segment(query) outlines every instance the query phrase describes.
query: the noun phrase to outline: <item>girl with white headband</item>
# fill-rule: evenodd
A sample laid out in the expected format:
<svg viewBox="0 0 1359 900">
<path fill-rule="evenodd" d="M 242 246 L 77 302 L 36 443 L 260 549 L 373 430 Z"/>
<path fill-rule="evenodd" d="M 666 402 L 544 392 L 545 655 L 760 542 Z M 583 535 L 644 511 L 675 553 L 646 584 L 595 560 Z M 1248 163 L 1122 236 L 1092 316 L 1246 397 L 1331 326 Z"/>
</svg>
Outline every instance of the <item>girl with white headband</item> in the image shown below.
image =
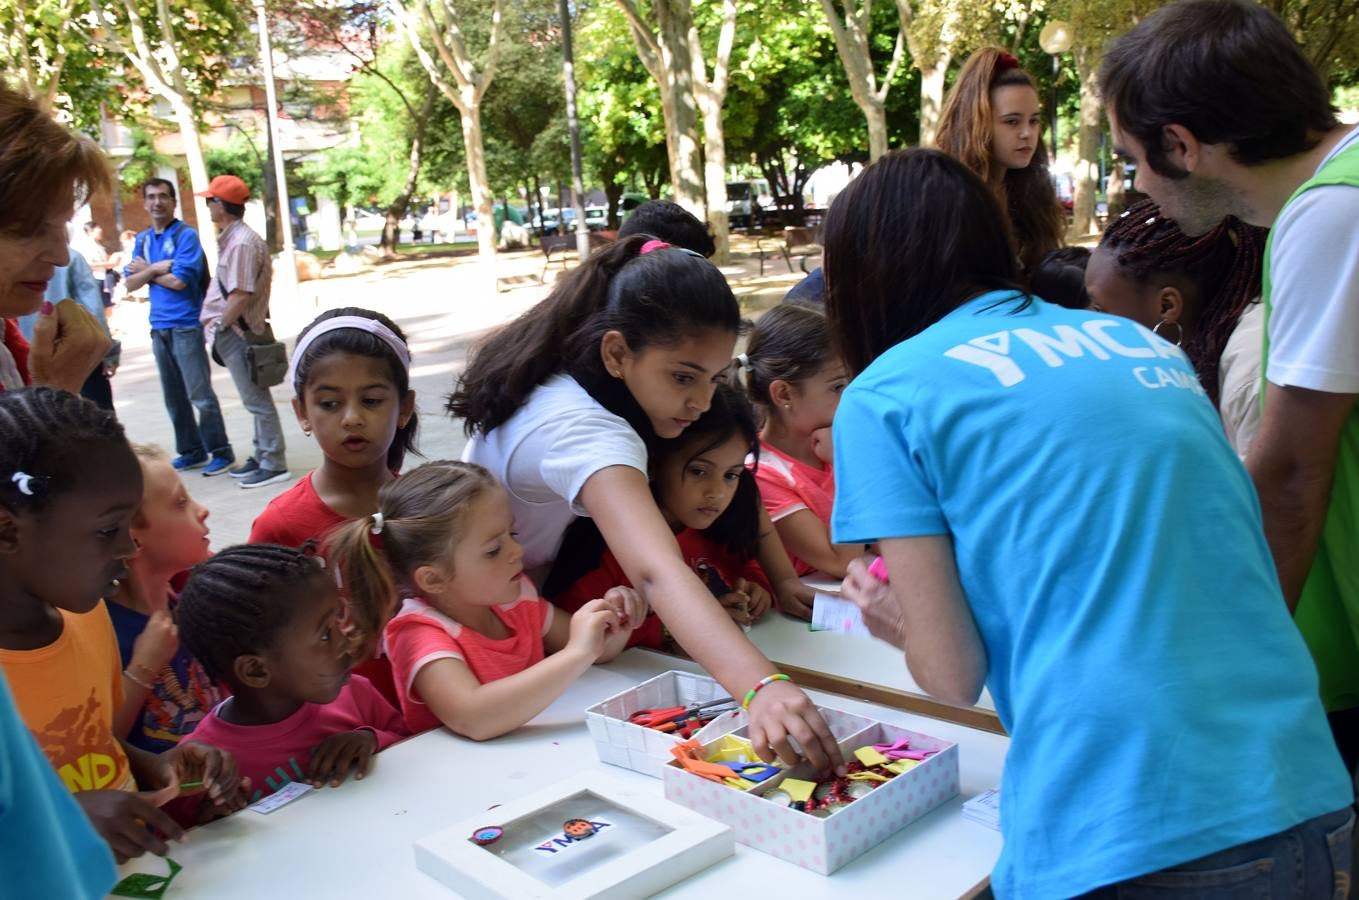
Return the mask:
<svg viewBox="0 0 1359 900">
<path fill-rule="evenodd" d="M 378 491 L 398 474 L 407 452 L 415 450 L 417 423 L 414 391 L 410 389 L 410 354 L 403 331 L 385 315 L 361 308 L 343 308 L 323 313 L 300 333 L 287 378 L 295 393 L 292 405 L 303 433 L 316 439 L 324 455 L 323 465 L 273 500 L 253 524 L 250 543 L 270 543 L 293 547 L 316 543 L 324 554 L 327 535 L 347 521 L 372 515 L 378 508 Z M 389 666 L 382 656 L 356 668 L 395 704 L 396 697 Z"/>
</svg>

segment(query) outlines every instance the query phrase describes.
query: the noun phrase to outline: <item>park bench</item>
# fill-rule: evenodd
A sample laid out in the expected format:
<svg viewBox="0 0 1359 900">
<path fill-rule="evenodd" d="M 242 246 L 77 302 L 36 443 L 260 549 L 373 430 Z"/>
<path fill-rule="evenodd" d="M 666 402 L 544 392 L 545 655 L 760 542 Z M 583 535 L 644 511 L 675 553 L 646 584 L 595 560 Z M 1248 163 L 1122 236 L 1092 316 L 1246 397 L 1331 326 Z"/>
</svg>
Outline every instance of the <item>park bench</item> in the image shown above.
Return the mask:
<svg viewBox="0 0 1359 900">
<path fill-rule="evenodd" d="M 814 227 L 802 226 L 787 226 L 780 232 L 760 234 L 756 239 L 756 247 L 760 262 L 760 276 L 764 275 L 765 263 L 767 255 L 780 254 L 784 259 L 790 273 L 794 272 L 792 260 L 794 256 L 799 257 L 799 267 L 804 274 L 808 273 L 807 262 L 808 258 L 822 254 L 822 233 L 819 225 Z"/>
<path fill-rule="evenodd" d="M 549 267 L 555 259 L 560 263 L 564 273 L 567 269 L 568 256 L 577 252 L 576 234 L 572 232 L 564 235 L 543 235 L 539 237 L 540 247 L 544 256 L 544 262 L 537 284 L 546 284 L 545 277 Z M 531 275 L 497 277 L 497 291 L 504 292 L 512 288 L 532 284 Z M 589 233 L 589 245 L 593 250 L 606 246 L 616 240 L 617 231 L 597 231 Z"/>
</svg>

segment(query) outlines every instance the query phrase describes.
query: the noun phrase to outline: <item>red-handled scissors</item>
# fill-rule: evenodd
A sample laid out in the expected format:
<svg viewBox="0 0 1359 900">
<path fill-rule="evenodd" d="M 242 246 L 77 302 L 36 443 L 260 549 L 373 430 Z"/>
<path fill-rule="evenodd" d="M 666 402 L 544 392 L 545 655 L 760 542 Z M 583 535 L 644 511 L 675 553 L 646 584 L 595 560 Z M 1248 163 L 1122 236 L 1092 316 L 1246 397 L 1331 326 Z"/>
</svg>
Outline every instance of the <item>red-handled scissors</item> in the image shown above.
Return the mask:
<svg viewBox="0 0 1359 900">
<path fill-rule="evenodd" d="M 721 714 L 738 708 L 732 698 L 728 697 L 702 703 L 664 708 L 644 709 L 629 716 L 629 722 L 645 727 L 667 732 L 677 730 L 681 724 L 691 719 L 709 720 Z"/>
</svg>

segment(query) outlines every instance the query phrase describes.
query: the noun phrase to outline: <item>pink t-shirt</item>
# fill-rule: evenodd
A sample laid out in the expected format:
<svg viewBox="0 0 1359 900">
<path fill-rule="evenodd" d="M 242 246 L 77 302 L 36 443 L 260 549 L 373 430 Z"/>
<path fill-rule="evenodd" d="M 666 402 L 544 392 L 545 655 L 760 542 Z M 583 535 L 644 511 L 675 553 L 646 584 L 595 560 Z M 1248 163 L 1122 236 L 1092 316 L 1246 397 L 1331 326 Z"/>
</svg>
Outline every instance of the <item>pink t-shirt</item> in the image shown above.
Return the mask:
<svg viewBox="0 0 1359 900">
<path fill-rule="evenodd" d="M 834 469 L 827 463 L 819 470 L 785 454 L 762 440 L 760 446 L 759 464 L 755 471 L 756 480 L 763 503 L 772 522 L 804 509 L 810 510 L 829 528 L 834 500 Z M 816 571 L 814 567 L 799 559 L 790 552 L 789 556 L 798 576 Z"/>
<path fill-rule="evenodd" d="M 374 732 L 380 750 L 410 734 L 401 716 L 366 679 L 360 676 L 352 676 L 335 700 L 328 704 L 306 703 L 290 717 L 271 725 L 245 726 L 230 724 L 219 716 L 222 704 L 217 705 L 184 740 L 197 741 L 228 751 L 235 757 L 240 774 L 250 778 L 253 786 L 252 803 L 272 794 L 294 781 L 307 781 L 312 751 L 329 736 L 365 728 Z M 195 796 L 189 806 L 174 800 L 168 807 L 177 820 L 192 824 L 201 797 Z"/>
<path fill-rule="evenodd" d="M 462 660 L 482 684 L 520 673 L 544 659 L 543 637 L 550 628 L 554 612 L 552 605 L 538 596 L 531 581 L 525 576 L 521 581 L 521 595 L 516 601 L 493 607 L 495 614 L 512 633 L 507 639 L 494 640 L 463 626 L 419 598 L 407 598 L 399 612 L 387 625 L 384 634 L 387 654 L 392 663 L 402 711 L 411 730 L 416 733 L 440 726 L 441 722 L 416 694 L 413 681 L 424 666 L 436 660 L 446 658 Z"/>
</svg>

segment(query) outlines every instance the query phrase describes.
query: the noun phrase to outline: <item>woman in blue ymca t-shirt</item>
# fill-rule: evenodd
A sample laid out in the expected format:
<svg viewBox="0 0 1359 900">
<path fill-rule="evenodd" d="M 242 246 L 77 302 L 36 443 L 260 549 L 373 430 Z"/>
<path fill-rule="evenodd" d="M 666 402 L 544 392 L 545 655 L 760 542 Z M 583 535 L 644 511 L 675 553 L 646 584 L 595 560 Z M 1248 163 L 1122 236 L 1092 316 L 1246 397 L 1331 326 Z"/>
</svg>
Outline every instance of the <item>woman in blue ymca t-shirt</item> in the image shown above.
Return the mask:
<svg viewBox="0 0 1359 900">
<path fill-rule="evenodd" d="M 1204 885 L 1201 871 L 1185 882 L 1164 870 L 1296 828 L 1310 865 L 1242 865 L 1275 853 L 1270 842 L 1203 863 L 1241 890 L 1289 885 L 1330 894 L 1352 823 L 1352 789 L 1325 724 L 1315 671 L 1280 592 L 1252 484 L 1223 436 L 1218 418 L 1181 351 L 1127 320 L 1054 306 L 1013 290 L 1016 267 L 1001 214 L 983 183 L 940 153 L 910 151 L 887 155 L 860 175 L 837 199 L 826 221 L 828 312 L 854 378 L 833 422 L 837 492 L 832 528 L 836 543 L 880 542 L 904 614 L 903 648 L 921 686 L 951 702 L 974 703 L 985 681 L 1011 739 L 1001 793 L 1004 848 L 991 882 L 997 896 L 1068 897 L 1158 871 L 1158 883 Z"/>
</svg>

